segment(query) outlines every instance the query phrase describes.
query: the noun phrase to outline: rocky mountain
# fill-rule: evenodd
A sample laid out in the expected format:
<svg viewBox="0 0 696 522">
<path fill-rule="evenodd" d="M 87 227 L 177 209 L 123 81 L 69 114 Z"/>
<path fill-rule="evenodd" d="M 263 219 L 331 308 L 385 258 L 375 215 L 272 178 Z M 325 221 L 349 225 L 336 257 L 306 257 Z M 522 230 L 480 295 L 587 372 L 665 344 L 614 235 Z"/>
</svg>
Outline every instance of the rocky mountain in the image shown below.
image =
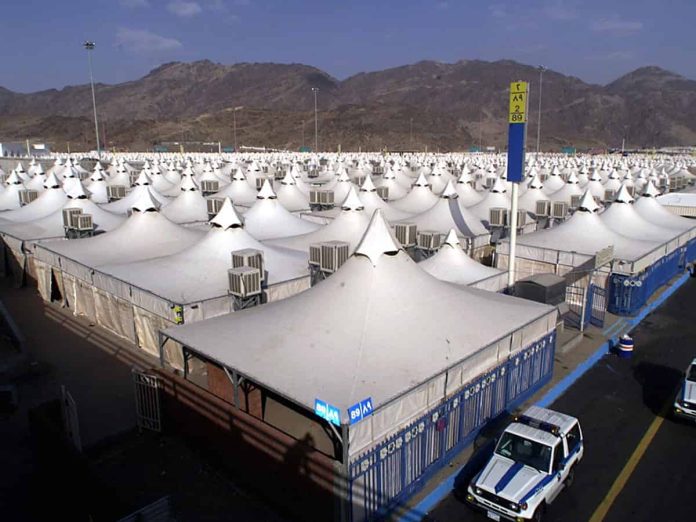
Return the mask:
<svg viewBox="0 0 696 522">
<path fill-rule="evenodd" d="M 244 107 L 237 115 L 237 135 L 239 144 L 291 148 L 313 144 L 313 87 L 318 87 L 320 148 L 335 149 L 340 143 L 344 150 L 381 148 L 400 149 L 422 148 L 465 149 L 475 144 L 505 146 L 506 134 L 507 87 L 512 80 L 531 81 L 529 138 L 531 147 L 535 146 L 539 72 L 536 68 L 508 60 L 490 62 L 468 59 L 454 63 L 427 61 L 380 71 L 358 74 L 341 81 L 314 67 L 298 64 L 244 63 L 224 66 L 206 60 L 190 63 L 175 62 L 162 65 L 138 80 L 115 85 L 96 85 L 99 116 L 107 132 L 106 141 L 110 146 L 146 148 L 163 141 L 220 141 L 227 146 L 233 143 L 233 107 Z M 563 145 L 617 147 L 625 137 L 630 147 L 696 144 L 696 82 L 656 67 L 644 67 L 601 87 L 549 70 L 543 74 L 542 121 L 542 148 L 556 150 Z M 90 124 L 91 102 L 88 84 L 25 94 L 15 93 L 0 87 L 0 138 L 21 140 L 28 136 L 55 142 L 59 150 L 70 140 L 74 147 L 93 147 Z"/>
</svg>

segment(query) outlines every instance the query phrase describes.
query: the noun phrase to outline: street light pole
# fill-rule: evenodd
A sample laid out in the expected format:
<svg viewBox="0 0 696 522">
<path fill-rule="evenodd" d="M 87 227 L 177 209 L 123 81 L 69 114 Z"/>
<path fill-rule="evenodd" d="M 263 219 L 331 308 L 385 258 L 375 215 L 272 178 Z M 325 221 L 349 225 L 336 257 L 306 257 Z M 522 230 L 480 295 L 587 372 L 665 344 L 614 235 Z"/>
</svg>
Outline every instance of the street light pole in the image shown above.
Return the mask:
<svg viewBox="0 0 696 522">
<path fill-rule="evenodd" d="M 302 120 L 302 148 L 306 147 L 305 146 L 305 120 Z"/>
<path fill-rule="evenodd" d="M 537 131 L 536 150 L 536 154 L 538 157 L 540 150 L 540 142 L 541 120 L 542 98 L 543 74 L 546 69 L 545 67 L 540 65 L 538 68 L 539 72 L 539 90 L 538 113 Z"/>
<path fill-rule="evenodd" d="M 234 152 L 236 153 L 238 152 L 237 143 L 237 137 L 236 116 L 236 112 L 239 110 L 243 109 L 243 106 L 237 106 L 232 109 L 233 111 L 233 125 L 234 147 Z"/>
<path fill-rule="evenodd" d="M 101 161 L 101 151 L 99 133 L 97 114 L 96 103 L 95 91 L 93 77 L 92 64 L 91 51 L 93 51 L 95 47 L 95 43 L 90 41 L 86 41 L 83 45 L 87 51 L 89 68 L 91 89 L 92 98 L 95 129 L 96 141 L 98 157 Z"/>
<path fill-rule="evenodd" d="M 317 106 L 317 94 L 319 90 L 320 89 L 316 87 L 312 87 L 312 90 L 314 94 L 314 108 L 315 130 L 315 153 L 318 152 L 318 129 Z"/>
<path fill-rule="evenodd" d="M 411 116 L 410 121 L 410 147 L 412 150 L 413 146 L 413 119 Z"/>
</svg>

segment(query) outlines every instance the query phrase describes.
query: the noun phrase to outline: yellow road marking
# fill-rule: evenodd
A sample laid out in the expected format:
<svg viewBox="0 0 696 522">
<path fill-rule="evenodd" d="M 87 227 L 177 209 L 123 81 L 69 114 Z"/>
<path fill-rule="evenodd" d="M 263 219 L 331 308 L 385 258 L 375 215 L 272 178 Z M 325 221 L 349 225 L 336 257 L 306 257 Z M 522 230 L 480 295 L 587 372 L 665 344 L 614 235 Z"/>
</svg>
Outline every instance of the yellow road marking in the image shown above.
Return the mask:
<svg viewBox="0 0 696 522">
<path fill-rule="evenodd" d="M 651 443 L 664 420 L 669 413 L 673 403 L 673 393 L 668 400 L 663 406 L 657 417 L 653 420 L 642 438 L 611 487 L 607 494 L 598 506 L 588 522 L 602 522 L 618 496 L 621 492 Z"/>
</svg>

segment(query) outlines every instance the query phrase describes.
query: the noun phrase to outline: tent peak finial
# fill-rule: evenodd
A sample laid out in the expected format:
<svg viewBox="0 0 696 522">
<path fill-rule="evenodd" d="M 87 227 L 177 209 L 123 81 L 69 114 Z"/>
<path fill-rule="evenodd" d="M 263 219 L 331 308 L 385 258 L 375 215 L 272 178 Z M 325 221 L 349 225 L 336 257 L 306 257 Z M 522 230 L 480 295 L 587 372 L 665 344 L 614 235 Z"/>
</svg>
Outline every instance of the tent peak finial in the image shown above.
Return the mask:
<svg viewBox="0 0 696 522">
<path fill-rule="evenodd" d="M 355 251 L 355 255 L 361 255 L 369 258 L 375 267 L 383 254 L 392 255 L 396 254 L 401 248 L 398 242 L 392 233 L 382 214 L 381 210 L 377 209 L 374 213 L 364 235 Z"/>
</svg>

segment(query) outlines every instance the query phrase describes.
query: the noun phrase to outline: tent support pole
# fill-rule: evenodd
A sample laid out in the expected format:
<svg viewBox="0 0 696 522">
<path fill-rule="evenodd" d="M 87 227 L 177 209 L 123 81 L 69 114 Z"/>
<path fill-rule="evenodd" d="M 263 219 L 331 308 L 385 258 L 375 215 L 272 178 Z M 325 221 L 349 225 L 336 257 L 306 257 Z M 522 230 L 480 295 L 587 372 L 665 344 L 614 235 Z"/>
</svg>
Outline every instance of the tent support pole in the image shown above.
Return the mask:
<svg viewBox="0 0 696 522">
<path fill-rule="evenodd" d="M 190 352 L 185 348 L 187 347 L 182 347 L 183 356 L 184 368 L 184 379 L 186 380 L 188 379 L 189 371 L 189 366 L 188 362 L 190 357 Z"/>
<path fill-rule="evenodd" d="M 233 394 L 235 407 L 238 409 L 240 408 L 239 401 L 239 390 L 240 380 L 238 374 L 233 370 L 231 374 L 227 367 L 223 366 L 222 367 L 228 378 L 233 384 Z"/>
<path fill-rule="evenodd" d="M 166 342 L 166 338 L 165 337 L 161 331 L 158 331 L 159 349 L 160 366 L 163 368 L 165 367 L 164 350 L 164 346 Z"/>
<path fill-rule="evenodd" d="M 349 493 L 350 485 L 349 462 L 349 428 L 347 424 L 341 424 L 341 430 L 342 452 L 342 461 L 340 467 L 341 472 L 338 481 L 339 486 L 338 497 L 340 503 L 339 516 L 340 522 L 349 522 L 350 518 L 350 499 Z"/>
</svg>

